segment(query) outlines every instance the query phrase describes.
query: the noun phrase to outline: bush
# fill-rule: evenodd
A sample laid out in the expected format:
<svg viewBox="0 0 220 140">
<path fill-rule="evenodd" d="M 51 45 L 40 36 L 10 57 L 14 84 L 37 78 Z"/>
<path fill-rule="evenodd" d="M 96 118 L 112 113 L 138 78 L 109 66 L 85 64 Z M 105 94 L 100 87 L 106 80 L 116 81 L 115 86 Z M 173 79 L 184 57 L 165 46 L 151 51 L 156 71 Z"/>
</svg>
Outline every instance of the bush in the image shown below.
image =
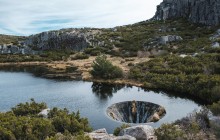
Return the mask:
<svg viewBox="0 0 220 140">
<path fill-rule="evenodd" d="M 52 140 L 57 138 L 57 134 L 61 134 L 63 137 L 63 139 L 67 139 L 71 138 L 75 140 L 89 140 L 89 138 L 83 135 L 85 131 L 86 132 L 90 132 L 91 128 L 87 119 L 80 117 L 80 112 L 76 112 L 69 113 L 68 109 L 63 109 L 53 108 L 48 115 L 48 118 L 43 118 L 40 116 L 36 115 L 40 108 L 45 108 L 47 104 L 43 103 L 36 103 L 33 99 L 30 103 L 21 103 L 13 110 L 17 111 L 11 111 L 3 113 L 0 113 L 0 140 L 13 140 L 17 139 L 24 140 L 36 140 L 40 139 L 41 140 L 48 138 Z M 23 111 L 27 108 L 27 112 Z M 16 114 L 13 113 L 16 112 Z"/>
<path fill-rule="evenodd" d="M 115 78 L 119 78 L 123 77 L 123 72 L 121 68 L 117 66 L 115 66 L 109 61 L 108 61 L 106 56 L 105 55 L 101 55 L 101 56 L 96 57 L 95 61 L 94 61 L 92 66 L 93 70 L 89 73 L 91 73 L 93 77 L 97 78 L 110 79 Z"/>
<path fill-rule="evenodd" d="M 208 118 L 208 112 L 209 112 L 207 108 L 203 108 L 198 112 L 194 112 L 189 115 L 188 116 L 181 119 L 182 120 L 177 120 L 177 121 L 171 124 L 164 124 L 157 129 L 155 131 L 156 137 L 157 135 L 158 140 L 168 140 L 185 139 L 189 140 L 194 139 L 192 140 L 208 139 L 212 139 L 210 138 L 214 136 L 214 133 L 210 127 L 210 122 Z"/>
<path fill-rule="evenodd" d="M 170 124 L 163 124 L 160 128 L 156 129 L 155 133 L 158 139 L 159 140 L 174 140 L 183 138 L 184 133 L 185 132 L 178 127 L 178 126 Z"/>
<path fill-rule="evenodd" d="M 72 58 L 73 60 L 84 59 L 88 59 L 89 57 L 89 55 L 83 53 L 79 53 L 77 54 Z"/>
<path fill-rule="evenodd" d="M 209 107 L 213 114 L 217 116 L 220 115 L 220 101 L 216 102 L 218 103 L 214 103 L 211 105 Z"/>
<path fill-rule="evenodd" d="M 17 116 L 24 116 L 31 115 L 29 116 L 37 115 L 41 110 L 42 112 L 42 110 L 47 108 L 47 105 L 44 103 L 36 103 L 34 99 L 31 99 L 31 100 L 30 104 L 29 102 L 23 103 L 18 104 L 17 106 L 12 108 L 13 113 Z"/>
<path fill-rule="evenodd" d="M 219 60 L 219 54 L 205 54 L 195 57 L 188 57 L 182 58 L 178 56 L 173 55 L 164 57 L 159 57 L 151 60 L 147 62 L 140 63 L 136 65 L 131 68 L 129 74 L 129 78 L 137 80 L 144 83 L 145 82 L 149 83 L 154 86 L 149 88 L 155 88 L 180 93 L 183 95 L 196 97 L 206 102 L 212 103 L 218 101 L 220 98 L 219 90 L 220 92 L 220 77 L 217 70 L 212 70 L 217 68 L 212 66 L 220 65 Z"/>
<path fill-rule="evenodd" d="M 66 68 L 66 72 L 70 73 L 75 72 L 78 68 L 75 66 L 69 66 Z"/>
</svg>

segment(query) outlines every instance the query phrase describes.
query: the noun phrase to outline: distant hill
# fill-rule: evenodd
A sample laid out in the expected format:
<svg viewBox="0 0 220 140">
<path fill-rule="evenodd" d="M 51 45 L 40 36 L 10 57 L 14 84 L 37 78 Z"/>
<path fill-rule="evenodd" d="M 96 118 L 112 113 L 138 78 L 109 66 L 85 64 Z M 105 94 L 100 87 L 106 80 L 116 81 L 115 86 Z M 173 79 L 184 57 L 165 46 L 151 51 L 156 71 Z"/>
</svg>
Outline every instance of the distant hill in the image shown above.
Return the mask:
<svg viewBox="0 0 220 140">
<path fill-rule="evenodd" d="M 14 42 L 15 44 L 19 40 L 24 40 L 24 44 L 35 50 L 64 50 L 85 51 L 85 53 L 95 55 L 101 52 L 113 55 L 124 56 L 151 55 L 156 55 L 166 53 L 188 53 L 210 52 L 219 52 L 220 42 L 220 32 L 219 28 L 220 18 L 220 1 L 214 0 L 165 0 L 157 7 L 157 11 L 155 15 L 151 20 L 145 21 L 130 25 L 116 27 L 114 28 L 99 29 L 95 28 L 85 28 L 77 29 L 71 28 L 45 32 L 25 37 L 14 36 L 0 35 L 0 45 Z"/>
</svg>

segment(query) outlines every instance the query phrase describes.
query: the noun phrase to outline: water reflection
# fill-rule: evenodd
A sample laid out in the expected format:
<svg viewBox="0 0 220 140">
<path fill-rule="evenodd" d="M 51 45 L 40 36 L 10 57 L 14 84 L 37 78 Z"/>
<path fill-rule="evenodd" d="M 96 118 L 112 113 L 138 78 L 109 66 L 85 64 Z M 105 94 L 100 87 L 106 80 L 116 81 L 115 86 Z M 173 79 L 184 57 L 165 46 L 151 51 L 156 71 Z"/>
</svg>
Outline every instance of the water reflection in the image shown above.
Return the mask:
<svg viewBox="0 0 220 140">
<path fill-rule="evenodd" d="M 121 89 L 125 87 L 125 85 L 115 85 L 111 84 L 97 83 L 93 83 L 91 87 L 92 88 L 92 92 L 99 98 L 103 100 L 103 99 L 105 100 L 112 97 L 114 93 L 115 93 Z"/>
<path fill-rule="evenodd" d="M 38 65 L 34 66 L 30 65 L 22 66 L 24 65 L 3 65 L 5 66 L 0 66 L 0 71 L 13 72 L 26 72 L 31 73 L 35 76 L 41 76 L 45 74 L 46 73 L 48 73 L 49 69 L 46 67 Z"/>
</svg>

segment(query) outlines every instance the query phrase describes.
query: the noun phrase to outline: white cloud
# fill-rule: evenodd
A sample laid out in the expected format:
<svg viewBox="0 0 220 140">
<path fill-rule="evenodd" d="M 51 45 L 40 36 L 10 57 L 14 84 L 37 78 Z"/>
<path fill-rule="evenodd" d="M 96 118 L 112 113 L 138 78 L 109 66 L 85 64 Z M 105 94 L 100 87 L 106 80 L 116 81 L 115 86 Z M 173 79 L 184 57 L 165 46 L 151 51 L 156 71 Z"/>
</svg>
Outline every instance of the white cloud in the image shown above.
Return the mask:
<svg viewBox="0 0 220 140">
<path fill-rule="evenodd" d="M 101 28 L 106 27 L 112 27 L 116 26 L 129 24 L 145 20 L 151 18 L 154 14 L 156 10 L 156 6 L 163 0 L 152 0 L 154 1 L 146 0 L 92 0 L 29 0 L 0 0 L 0 34 L 9 34 L 24 35 L 28 35 L 48 30 L 73 27 L 71 28 L 80 27 L 97 27 Z"/>
</svg>

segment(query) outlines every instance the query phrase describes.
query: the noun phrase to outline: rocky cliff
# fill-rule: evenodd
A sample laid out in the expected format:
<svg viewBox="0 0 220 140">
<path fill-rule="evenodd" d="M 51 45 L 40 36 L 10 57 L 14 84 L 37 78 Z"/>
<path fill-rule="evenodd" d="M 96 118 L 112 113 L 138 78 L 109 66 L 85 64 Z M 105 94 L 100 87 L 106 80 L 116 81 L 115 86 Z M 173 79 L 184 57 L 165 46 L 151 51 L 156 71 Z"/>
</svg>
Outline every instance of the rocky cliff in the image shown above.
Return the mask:
<svg viewBox="0 0 220 140">
<path fill-rule="evenodd" d="M 28 38 L 24 41 L 25 45 L 30 46 L 30 47 L 42 50 L 53 49 L 71 49 L 77 51 L 83 50 L 83 49 L 88 47 L 89 46 L 94 46 L 98 45 L 101 46 L 102 44 L 95 39 L 95 36 L 101 34 L 101 31 L 97 29 L 63 29 L 61 30 L 45 32 L 27 37 Z"/>
<path fill-rule="evenodd" d="M 185 18 L 194 23 L 197 23 L 207 25 L 215 26 L 220 24 L 220 1 L 218 0 L 163 0 L 163 2 L 159 5 L 157 6 L 157 10 L 155 15 L 153 18 L 153 20 L 162 20 L 180 18 Z"/>
</svg>

